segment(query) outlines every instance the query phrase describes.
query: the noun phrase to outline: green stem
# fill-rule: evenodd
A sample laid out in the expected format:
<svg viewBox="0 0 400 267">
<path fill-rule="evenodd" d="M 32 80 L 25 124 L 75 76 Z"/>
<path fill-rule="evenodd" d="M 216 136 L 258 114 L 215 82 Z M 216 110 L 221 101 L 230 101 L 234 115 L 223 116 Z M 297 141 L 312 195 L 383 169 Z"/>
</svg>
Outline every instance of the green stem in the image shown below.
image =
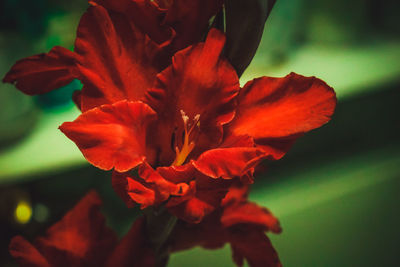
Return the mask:
<svg viewBox="0 0 400 267">
<path fill-rule="evenodd" d="M 146 217 L 146 229 L 147 235 L 156 255 L 156 267 L 163 267 L 167 266 L 169 255 L 168 248 L 166 242 L 174 228 L 177 221 L 177 218 L 169 213 L 165 207 L 160 207 L 156 208 L 149 208 L 143 211 Z"/>
</svg>

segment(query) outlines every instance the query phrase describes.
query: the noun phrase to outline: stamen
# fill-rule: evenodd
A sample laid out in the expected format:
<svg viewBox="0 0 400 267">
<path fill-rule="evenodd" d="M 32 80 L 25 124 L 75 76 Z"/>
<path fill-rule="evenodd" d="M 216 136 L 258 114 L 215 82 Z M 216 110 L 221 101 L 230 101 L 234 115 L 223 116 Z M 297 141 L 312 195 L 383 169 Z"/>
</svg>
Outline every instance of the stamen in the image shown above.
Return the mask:
<svg viewBox="0 0 400 267">
<path fill-rule="evenodd" d="M 188 128 L 188 124 L 189 118 L 183 110 L 180 110 L 180 114 L 181 113 L 184 126 L 184 133 L 182 144 L 183 142 L 181 149 L 179 150 L 177 146 L 175 147 L 176 157 L 173 163 L 172 162 L 172 166 L 179 166 L 183 164 L 186 160 L 188 156 L 191 152 L 195 146 L 195 143 L 192 141 L 190 141 L 190 137 L 193 130 L 194 130 L 195 126 L 199 127 L 200 119 L 200 114 L 195 115 L 194 120 L 193 118 L 193 123 L 190 128 L 189 130 Z"/>
</svg>

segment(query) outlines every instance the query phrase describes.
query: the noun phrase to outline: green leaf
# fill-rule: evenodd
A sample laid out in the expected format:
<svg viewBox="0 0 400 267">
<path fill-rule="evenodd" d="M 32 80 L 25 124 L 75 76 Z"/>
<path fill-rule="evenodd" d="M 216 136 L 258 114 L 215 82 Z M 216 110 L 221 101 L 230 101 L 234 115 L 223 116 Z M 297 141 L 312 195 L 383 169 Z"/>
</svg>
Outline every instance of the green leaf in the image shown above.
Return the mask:
<svg viewBox="0 0 400 267">
<path fill-rule="evenodd" d="M 261 40 L 265 23 L 276 1 L 277 0 L 225 0 L 225 24 L 227 40 L 225 53 L 228 58 L 240 77 L 251 61 L 255 54 Z"/>
</svg>

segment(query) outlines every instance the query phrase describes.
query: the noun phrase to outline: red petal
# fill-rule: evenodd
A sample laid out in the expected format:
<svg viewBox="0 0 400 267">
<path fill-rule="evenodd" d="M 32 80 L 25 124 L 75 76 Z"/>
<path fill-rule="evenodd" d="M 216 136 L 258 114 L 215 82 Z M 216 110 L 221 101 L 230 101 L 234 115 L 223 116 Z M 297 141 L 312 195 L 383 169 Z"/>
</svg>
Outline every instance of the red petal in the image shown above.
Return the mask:
<svg viewBox="0 0 400 267">
<path fill-rule="evenodd" d="M 222 205 L 225 206 L 238 203 L 241 203 L 247 200 L 249 192 L 249 185 L 241 182 L 236 182 L 232 184 L 232 185 L 229 189 L 229 191 L 223 200 L 223 201 Z"/>
<path fill-rule="evenodd" d="M 233 253 L 233 258 L 235 262 L 238 266 L 243 266 L 243 259 L 246 259 L 250 267 L 280 267 L 282 266 L 279 260 L 279 258 L 269 239 L 262 230 L 257 229 L 250 226 L 246 227 L 242 226 L 242 227 L 235 229 L 230 230 L 229 240 Z"/>
<path fill-rule="evenodd" d="M 229 134 L 238 135 L 248 134 L 254 138 L 256 143 L 259 145 L 275 159 L 282 157 L 296 138 L 306 132 L 319 127 L 328 122 L 334 111 L 336 104 L 335 91 L 324 82 L 314 77 L 306 77 L 292 73 L 283 78 L 278 78 L 264 77 L 248 82 L 241 91 L 238 98 L 239 103 L 235 119 L 229 124 L 228 129 Z"/>
<path fill-rule="evenodd" d="M 137 29 L 135 25 L 128 20 L 124 15 L 116 13 L 111 14 L 101 6 L 89 7 L 88 11 L 82 16 L 78 29 L 75 47 L 76 53 L 79 54 L 79 69 L 82 75 L 82 82 L 84 86 L 82 90 L 82 110 L 84 111 L 103 104 L 110 104 L 124 99 L 131 100 L 140 100 L 146 92 L 147 88 L 152 85 L 158 70 L 158 63 L 156 57 L 159 48 Z"/>
<path fill-rule="evenodd" d="M 196 169 L 190 164 L 186 164 L 179 166 L 161 167 L 157 168 L 157 172 L 166 179 L 176 184 L 181 183 L 188 183 L 193 180 L 195 179 L 196 171 Z"/>
<path fill-rule="evenodd" d="M 100 266 L 108 256 L 110 252 L 116 244 L 117 239 L 115 233 L 105 225 L 105 220 L 100 211 L 101 201 L 96 192 L 90 192 L 70 211 L 58 222 L 48 229 L 45 237 L 41 237 L 36 240 L 37 248 L 50 264 L 50 266 L 58 266 L 62 267 L 73 266 Z"/>
<path fill-rule="evenodd" d="M 221 206 L 221 201 L 225 196 L 231 184 L 231 180 L 216 180 L 203 175 L 203 174 L 197 172 L 194 180 L 191 184 L 190 190 L 179 199 L 179 197 L 171 199 L 166 205 L 170 212 L 181 219 L 191 223 L 198 223 L 207 215 L 216 209 Z"/>
<path fill-rule="evenodd" d="M 165 201 L 171 196 L 179 196 L 186 195 L 189 188 L 188 184 L 184 183 L 174 183 L 167 180 L 151 167 L 147 163 L 143 163 L 139 169 L 139 177 L 136 177 L 127 173 L 118 173 L 114 172 L 113 177 L 113 185 L 115 190 L 128 206 L 132 206 L 132 201 L 141 204 L 141 208 L 143 209 L 153 205 L 159 205 Z"/>
<path fill-rule="evenodd" d="M 221 217 L 221 223 L 226 227 L 230 227 L 236 225 L 243 224 L 247 224 L 258 225 L 266 228 L 264 230 L 269 230 L 275 233 L 281 233 L 281 228 L 278 219 L 274 216 L 272 214 L 268 209 L 261 207 L 254 203 L 248 202 L 241 203 L 230 205 L 225 208 Z"/>
<path fill-rule="evenodd" d="M 21 236 L 15 236 L 11 241 L 9 246 L 9 250 L 12 257 L 16 259 L 20 266 L 43 267 L 51 267 L 51 266 L 44 256 L 29 242 Z"/>
<path fill-rule="evenodd" d="M 165 195 L 163 195 L 160 200 L 160 198 L 158 198 L 157 200 L 155 191 L 149 188 L 149 186 L 141 183 L 134 179 L 130 177 L 127 177 L 128 185 L 127 189 L 127 193 L 132 200 L 137 203 L 141 204 L 141 209 L 144 209 L 148 207 L 153 205 L 157 205 L 161 204 L 164 199 Z"/>
<path fill-rule="evenodd" d="M 223 2 L 222 0 L 174 0 L 167 10 L 165 21 L 165 23 L 173 27 L 177 34 L 173 42 L 173 46 L 177 49 L 181 49 L 187 46 L 200 41 L 203 37 L 207 30 L 209 25 L 209 20 L 218 13 L 218 11 L 222 8 Z"/>
<path fill-rule="evenodd" d="M 129 191 L 129 182 L 128 177 L 129 179 L 129 174 L 127 173 L 121 173 L 114 171 L 113 170 L 112 177 L 112 186 L 114 190 L 117 194 L 124 202 L 127 206 L 129 208 L 135 207 L 135 203 L 128 193 Z"/>
<path fill-rule="evenodd" d="M 125 235 L 114 250 L 104 266 L 107 267 L 112 267 L 116 266 L 120 267 L 127 266 L 132 267 L 155 266 L 155 257 L 152 248 L 148 244 L 145 234 L 145 221 L 143 216 L 135 221 L 128 233 Z"/>
<path fill-rule="evenodd" d="M 221 177 L 225 179 L 230 179 L 242 176 L 255 167 L 265 156 L 262 150 L 257 148 L 241 147 L 235 147 L 233 148 L 221 148 L 209 150 L 200 155 L 198 159 L 192 162 L 196 169 L 208 176 L 213 178 L 217 178 Z"/>
<path fill-rule="evenodd" d="M 148 124 L 155 120 L 156 115 L 150 107 L 141 102 L 135 102 L 121 101 L 111 105 L 104 105 L 81 114 L 74 122 L 66 122 L 60 126 L 60 130 L 69 138 L 76 143 L 78 147 L 89 162 L 100 169 L 109 170 L 113 168 L 120 172 L 125 172 L 137 166 L 145 160 L 146 150 L 146 134 Z"/>
<path fill-rule="evenodd" d="M 156 191 L 161 195 L 163 194 L 168 195 L 163 201 L 167 199 L 171 195 L 178 196 L 185 195 L 189 188 L 188 184 L 184 183 L 176 183 L 176 184 L 172 182 L 167 180 L 156 171 L 152 167 L 146 163 L 140 166 L 139 172 L 139 176 L 146 181 L 146 183 L 152 184 L 156 187 Z"/>
<path fill-rule="evenodd" d="M 208 214 L 215 210 L 215 206 L 199 198 L 191 198 L 185 202 L 181 205 L 172 207 L 169 207 L 170 212 L 179 218 L 187 222 L 192 223 L 198 223 Z"/>
<path fill-rule="evenodd" d="M 191 199 L 196 197 L 196 182 L 194 181 L 190 181 L 189 184 L 188 190 L 182 195 L 178 197 L 171 197 L 168 201 L 165 207 L 172 208 L 179 205 L 183 203 L 191 200 Z M 186 217 L 184 216 L 176 216 L 180 218 Z M 180 214 L 180 212 L 175 212 L 175 214 Z"/>
<path fill-rule="evenodd" d="M 26 94 L 31 95 L 43 94 L 71 83 L 73 79 L 77 78 L 77 73 L 75 63 L 75 54 L 65 48 L 56 46 L 49 53 L 36 55 L 17 61 L 16 63 L 6 75 L 3 80 L 3 82 L 10 83 L 14 83 L 17 88 Z"/>
<path fill-rule="evenodd" d="M 200 114 L 200 135 L 196 143 L 195 151 L 200 148 L 220 141 L 221 137 L 221 125 L 225 124 L 232 120 L 234 113 L 234 99 L 239 89 L 238 78 L 236 73 L 226 60 L 219 58 L 225 42 L 225 38 L 222 33 L 215 29 L 210 31 L 208 36 L 206 42 L 190 47 L 175 54 L 172 65 L 158 75 L 157 80 L 156 87 L 150 90 L 147 96 L 147 103 L 155 109 L 160 116 L 160 129 L 157 131 L 163 133 L 159 138 L 159 144 L 163 153 L 169 152 L 168 155 L 161 155 L 161 161 L 170 164 L 173 160 L 174 154 L 170 147 L 172 134 L 176 128 L 182 128 L 182 116 L 179 110 L 183 110 L 191 120 L 198 114 Z"/>
<path fill-rule="evenodd" d="M 160 8 L 156 3 L 152 1 L 130 0 L 93 0 L 91 4 L 96 3 L 101 5 L 105 7 L 106 9 L 115 11 L 124 14 L 130 22 L 134 23 L 145 34 L 150 36 L 150 38 L 160 44 L 170 40 L 173 35 L 173 33 L 169 26 L 165 25 L 162 21 L 165 15 L 165 10 L 160 9 Z"/>
</svg>

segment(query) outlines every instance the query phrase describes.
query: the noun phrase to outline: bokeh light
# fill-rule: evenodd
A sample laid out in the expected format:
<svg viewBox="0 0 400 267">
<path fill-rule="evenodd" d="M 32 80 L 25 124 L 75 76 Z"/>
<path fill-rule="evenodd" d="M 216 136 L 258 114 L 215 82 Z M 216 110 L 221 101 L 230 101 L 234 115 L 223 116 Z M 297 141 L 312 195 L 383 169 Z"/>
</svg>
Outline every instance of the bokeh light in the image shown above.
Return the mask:
<svg viewBox="0 0 400 267">
<path fill-rule="evenodd" d="M 18 222 L 20 224 L 24 224 L 28 223 L 31 219 L 32 215 L 32 208 L 29 202 L 25 201 L 26 200 L 22 200 L 18 202 L 14 212 L 14 216 L 17 223 Z"/>
</svg>

